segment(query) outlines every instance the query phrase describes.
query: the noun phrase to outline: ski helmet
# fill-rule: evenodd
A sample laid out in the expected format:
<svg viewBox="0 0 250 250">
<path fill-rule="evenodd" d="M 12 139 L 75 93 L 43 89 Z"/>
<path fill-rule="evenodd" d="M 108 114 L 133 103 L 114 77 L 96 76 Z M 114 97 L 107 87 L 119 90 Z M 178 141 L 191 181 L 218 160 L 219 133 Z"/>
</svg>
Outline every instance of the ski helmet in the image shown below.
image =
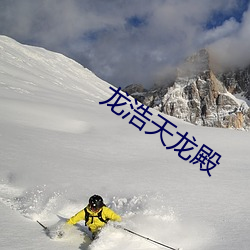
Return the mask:
<svg viewBox="0 0 250 250">
<path fill-rule="evenodd" d="M 98 195 L 94 195 L 90 197 L 89 201 L 89 205 L 91 209 L 96 210 L 97 210 L 103 207 L 104 204 L 103 201 L 102 197 Z"/>
</svg>

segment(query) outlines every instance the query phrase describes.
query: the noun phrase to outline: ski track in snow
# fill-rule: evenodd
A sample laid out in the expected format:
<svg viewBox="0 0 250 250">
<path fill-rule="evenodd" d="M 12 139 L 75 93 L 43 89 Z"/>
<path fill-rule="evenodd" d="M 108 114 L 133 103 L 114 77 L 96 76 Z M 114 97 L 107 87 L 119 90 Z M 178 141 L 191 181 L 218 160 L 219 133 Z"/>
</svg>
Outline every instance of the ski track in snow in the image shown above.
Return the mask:
<svg viewBox="0 0 250 250">
<path fill-rule="evenodd" d="M 87 234 L 87 230 L 82 221 L 72 228 L 67 230 L 63 238 L 59 240 L 56 236 L 58 230 L 63 227 L 65 223 L 64 219 L 60 220 L 56 214 L 61 214 L 68 219 L 76 211 L 83 208 L 81 204 L 74 202 L 65 199 L 63 193 L 51 193 L 46 186 L 38 187 L 28 190 L 24 190 L 15 187 L 8 183 L 0 183 L 0 201 L 9 208 L 18 212 L 22 216 L 35 222 L 38 220 L 45 223 L 50 230 L 50 237 L 57 241 L 62 241 L 70 245 L 79 244 L 79 249 L 85 250 L 112 249 L 117 249 L 124 247 L 123 243 L 119 243 L 121 239 L 125 240 L 128 244 L 126 249 L 142 249 L 146 250 L 163 248 L 156 244 L 119 229 L 114 228 L 113 223 L 105 227 L 101 232 L 98 239 L 91 243 Z M 119 213 L 123 218 L 122 226 L 138 233 L 142 235 L 163 243 L 160 239 L 165 239 L 168 244 L 173 247 L 178 243 L 182 243 L 187 246 L 198 245 L 202 242 L 197 242 L 197 234 L 203 230 L 208 230 L 200 225 L 196 225 L 198 228 L 191 230 L 191 227 L 180 221 L 178 215 L 174 212 L 172 208 L 164 206 L 161 195 L 142 195 L 128 198 L 107 197 L 108 202 L 107 205 Z M 192 244 L 185 242 L 187 238 Z M 182 236 L 182 240 L 180 242 L 180 236 Z M 190 231 L 185 233 L 186 229 Z"/>
</svg>

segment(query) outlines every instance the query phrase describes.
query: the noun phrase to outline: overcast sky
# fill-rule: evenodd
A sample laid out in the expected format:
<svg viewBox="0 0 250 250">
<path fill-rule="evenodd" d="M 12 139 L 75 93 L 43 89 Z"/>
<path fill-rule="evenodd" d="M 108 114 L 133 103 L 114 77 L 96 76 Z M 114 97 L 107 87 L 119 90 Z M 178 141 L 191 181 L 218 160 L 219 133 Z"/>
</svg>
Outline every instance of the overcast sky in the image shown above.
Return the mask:
<svg viewBox="0 0 250 250">
<path fill-rule="evenodd" d="M 250 63 L 250 15 L 249 0 L 0 0 L 0 34 L 9 36 L 22 43 L 44 47 L 50 50 L 60 52 L 79 62 L 103 79 L 114 85 L 123 87 L 132 83 L 141 83 L 147 86 L 164 78 L 169 70 L 185 58 L 201 48 L 211 46 L 219 59 L 225 63 Z"/>
</svg>

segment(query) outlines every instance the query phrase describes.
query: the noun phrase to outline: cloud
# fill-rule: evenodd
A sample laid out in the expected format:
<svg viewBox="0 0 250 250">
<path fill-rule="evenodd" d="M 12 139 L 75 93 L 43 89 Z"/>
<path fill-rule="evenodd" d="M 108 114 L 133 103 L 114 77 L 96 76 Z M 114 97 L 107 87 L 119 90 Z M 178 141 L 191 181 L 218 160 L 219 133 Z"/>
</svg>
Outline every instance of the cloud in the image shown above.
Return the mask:
<svg viewBox="0 0 250 250">
<path fill-rule="evenodd" d="M 1 0 L 0 5 L 0 33 L 10 36 L 19 41 L 44 47 L 48 49 L 60 52 L 78 61 L 102 78 L 118 86 L 124 86 L 131 83 L 141 83 L 147 86 L 157 81 L 165 80 L 167 73 L 183 59 L 199 49 L 212 44 L 214 51 L 220 52 L 223 46 L 234 47 L 240 38 L 242 45 L 249 36 L 247 11 L 241 23 L 232 14 L 239 9 L 239 0 L 199 0 L 182 0 L 178 1 L 172 0 L 127 0 L 104 0 L 51 0 L 37 1 L 29 0 L 15 1 Z M 219 24 L 213 20 L 217 12 L 227 19 Z M 214 22 L 213 29 L 208 29 L 206 24 Z M 242 47 L 247 49 L 247 43 Z M 237 33 L 237 37 L 232 36 Z"/>
<path fill-rule="evenodd" d="M 214 42 L 218 41 L 226 37 L 230 36 L 238 31 L 240 27 L 240 25 L 233 17 L 228 20 L 225 20 L 223 24 L 222 25 L 212 29 L 204 31 L 204 34 L 201 36 L 200 41 L 201 44 L 210 44 Z"/>
<path fill-rule="evenodd" d="M 210 44 L 210 50 L 213 54 L 214 58 L 217 62 L 217 63 L 226 67 L 244 67 L 250 64 L 250 58 L 249 54 L 250 48 L 250 9 L 244 13 L 241 23 L 238 23 L 236 28 L 226 35 L 220 39 L 215 40 L 214 42 Z M 226 24 L 219 28 L 222 29 L 227 29 Z"/>
</svg>

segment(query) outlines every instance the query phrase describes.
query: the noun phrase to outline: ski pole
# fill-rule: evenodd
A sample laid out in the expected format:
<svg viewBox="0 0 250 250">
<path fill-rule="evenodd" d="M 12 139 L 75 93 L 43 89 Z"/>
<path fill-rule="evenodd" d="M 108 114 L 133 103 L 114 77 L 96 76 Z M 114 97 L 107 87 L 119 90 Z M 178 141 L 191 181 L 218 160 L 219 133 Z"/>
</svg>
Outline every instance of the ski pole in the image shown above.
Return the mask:
<svg viewBox="0 0 250 250">
<path fill-rule="evenodd" d="M 48 230 L 48 228 L 42 224 L 42 223 L 37 220 L 37 223 L 43 227 L 45 229 L 43 230 Z"/>
<path fill-rule="evenodd" d="M 156 241 L 144 236 L 130 230 L 125 228 L 121 228 L 124 230 L 130 233 L 145 239 L 152 242 L 162 246 L 168 248 L 172 250 L 179 250 L 179 248 L 174 248 L 166 245 L 162 243 Z"/>
</svg>

